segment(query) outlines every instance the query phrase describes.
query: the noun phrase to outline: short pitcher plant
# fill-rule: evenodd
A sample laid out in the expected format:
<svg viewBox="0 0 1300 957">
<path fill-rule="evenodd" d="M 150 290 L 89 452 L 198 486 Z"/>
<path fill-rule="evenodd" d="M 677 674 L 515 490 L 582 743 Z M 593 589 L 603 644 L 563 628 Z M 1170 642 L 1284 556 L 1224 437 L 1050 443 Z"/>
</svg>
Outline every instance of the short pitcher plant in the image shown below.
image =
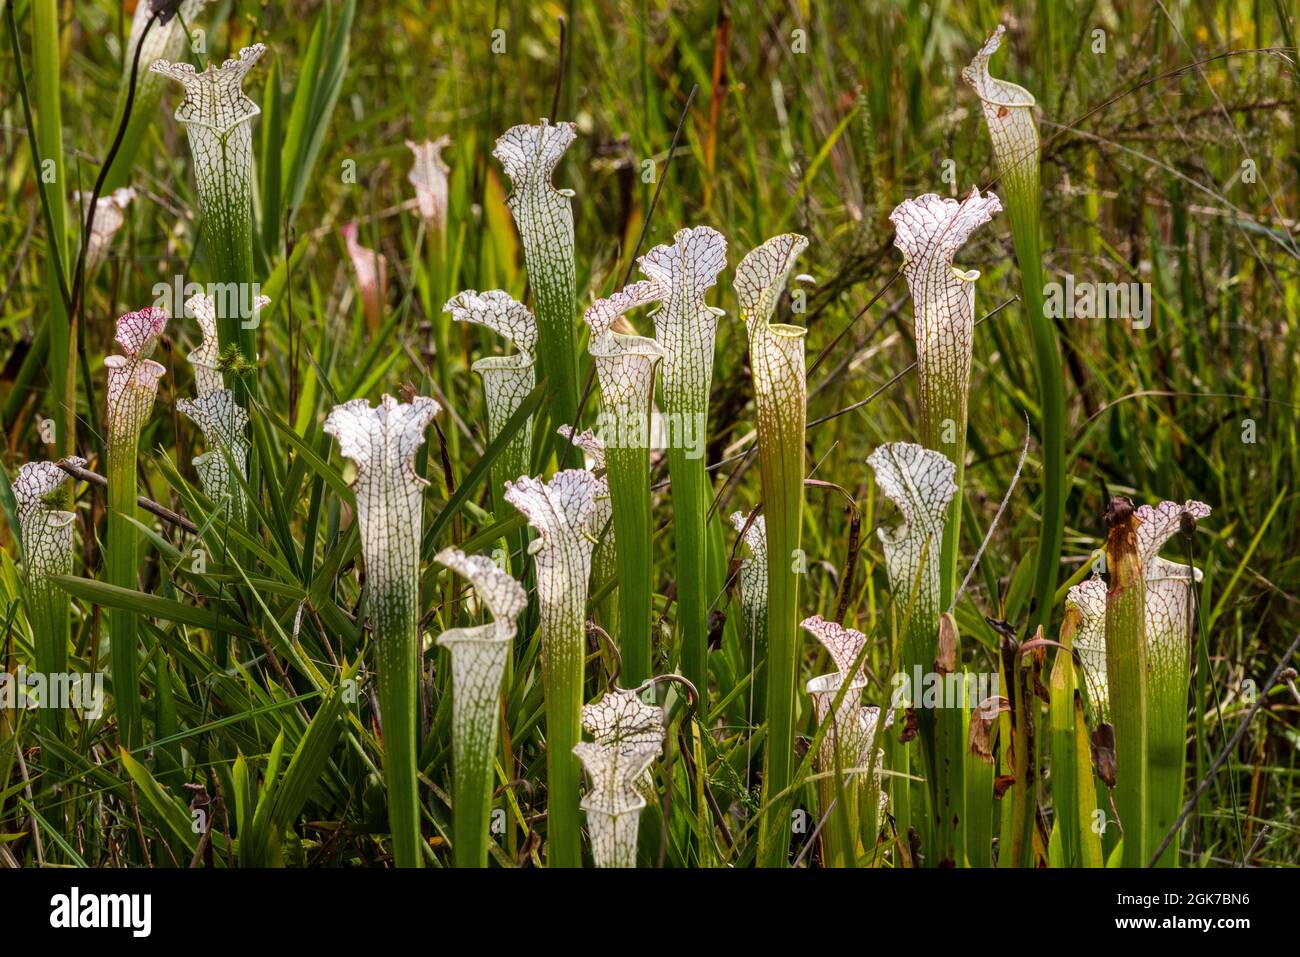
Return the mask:
<svg viewBox="0 0 1300 957">
<path fill-rule="evenodd" d="M 485 556 L 469 556 L 456 549 L 443 549 L 435 560 L 471 582 L 478 601 L 492 614 L 492 621 L 478 626 L 449 629 L 440 635 L 436 642 L 450 653 L 452 680 L 453 810 L 454 853 L 458 867 L 486 867 L 502 682 L 507 669 L 518 618 L 528 602 L 522 585 Z"/>
<path fill-rule="evenodd" d="M 590 471 L 573 469 L 558 471 L 548 482 L 526 476 L 507 484 L 505 497 L 539 533 L 529 549 L 534 556 L 542 648 L 542 675 L 547 732 L 548 841 L 550 866 L 576 867 L 581 865 L 579 806 L 579 770 L 573 746 L 579 744 L 586 642 L 586 606 L 594 540 L 588 523 L 597 492 L 597 480 Z"/>
</svg>

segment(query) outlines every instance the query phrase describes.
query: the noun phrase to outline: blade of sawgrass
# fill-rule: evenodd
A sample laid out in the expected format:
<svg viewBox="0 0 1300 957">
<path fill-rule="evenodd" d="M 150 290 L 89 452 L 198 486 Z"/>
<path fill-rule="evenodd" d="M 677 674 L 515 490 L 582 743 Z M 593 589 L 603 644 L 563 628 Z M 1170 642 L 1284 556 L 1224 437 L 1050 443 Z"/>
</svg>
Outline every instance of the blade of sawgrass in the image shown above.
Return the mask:
<svg viewBox="0 0 1300 957">
<path fill-rule="evenodd" d="M 253 633 L 247 627 L 209 610 L 133 589 L 91 579 L 72 576 L 52 576 L 51 580 L 74 596 L 95 605 L 126 612 L 134 616 L 138 615 L 206 628 L 222 628 L 242 637 L 252 637 Z M 119 689 L 118 707 L 121 708 L 125 689 Z"/>
<path fill-rule="evenodd" d="M 263 262 L 263 273 L 267 273 L 266 263 L 277 258 L 281 243 L 283 175 L 282 164 L 285 153 L 284 100 L 280 78 L 281 62 L 278 56 L 270 65 L 263 97 L 259 164 L 261 173 L 259 195 L 261 215 L 260 246 Z M 319 15 L 324 16 L 328 7 Z"/>
<path fill-rule="evenodd" d="M 263 238 L 274 237 L 277 244 L 282 225 L 292 221 L 292 215 L 302 204 L 305 192 L 325 141 L 325 136 L 340 93 L 349 62 L 350 32 L 356 9 L 355 0 L 344 0 L 334 19 L 330 5 L 323 6 L 319 13 L 297 83 L 281 149 L 283 156 L 292 158 L 283 168 L 283 181 L 280 194 L 284 199 L 284 209 L 273 209 L 263 225 Z"/>
</svg>

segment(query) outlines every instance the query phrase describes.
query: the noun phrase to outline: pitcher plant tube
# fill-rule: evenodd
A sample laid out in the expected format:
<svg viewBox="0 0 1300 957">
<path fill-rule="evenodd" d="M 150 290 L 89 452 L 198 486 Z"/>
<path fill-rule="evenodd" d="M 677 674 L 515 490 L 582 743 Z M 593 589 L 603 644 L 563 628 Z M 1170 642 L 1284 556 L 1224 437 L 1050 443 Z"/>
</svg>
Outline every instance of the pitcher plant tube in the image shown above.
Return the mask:
<svg viewBox="0 0 1300 957">
<path fill-rule="evenodd" d="M 245 434 L 249 423 L 249 414 L 236 403 L 233 392 L 224 388 L 202 394 L 196 399 L 177 400 L 176 408 L 194 422 L 203 433 L 207 451 L 192 460 L 206 495 L 220 509 L 228 521 L 242 523 L 246 513 L 244 492 L 237 475 L 242 476 L 246 472 L 250 445 Z"/>
<path fill-rule="evenodd" d="M 91 230 L 86 240 L 85 272 L 88 278 L 93 277 L 108 257 L 113 238 L 126 222 L 126 208 L 136 196 L 135 189 L 123 187 L 97 199 Z M 91 194 L 78 192 L 73 196 L 81 210 L 81 221 L 85 223 Z"/>
<path fill-rule="evenodd" d="M 730 517 L 731 523 L 738 533 L 743 533 L 743 539 L 749 551 L 749 557 L 742 560 L 738 573 L 741 614 L 744 621 L 744 648 L 750 685 L 747 712 L 747 722 L 752 728 L 755 715 L 765 713 L 766 663 L 768 655 L 767 644 L 767 557 L 766 522 L 762 514 L 752 517 L 742 512 L 735 512 Z"/>
<path fill-rule="evenodd" d="M 990 76 L 988 62 L 1000 46 L 1005 29 L 1000 24 L 961 75 L 979 97 L 992 144 L 993 156 L 1012 229 L 1013 244 L 1021 275 L 1021 288 L 1033 344 L 1038 381 L 1043 468 L 1043 502 L 1034 591 L 1035 603 L 1031 625 L 1046 624 L 1051 617 L 1064 532 L 1066 423 L 1061 361 L 1056 330 L 1044 307 L 1040 223 L 1040 139 L 1034 112 L 1035 98 L 1021 86 Z"/>
<path fill-rule="evenodd" d="M 119 317 L 114 338 L 124 354 L 107 356 L 103 362 L 108 371 L 106 426 L 107 430 L 108 492 L 106 573 L 110 584 L 135 591 L 138 585 L 138 529 L 135 523 L 138 488 L 137 471 L 140 434 L 154 406 L 160 377 L 167 371 L 162 365 L 150 359 L 168 320 L 165 310 L 151 307 Z M 121 745 L 132 752 L 143 745 L 142 703 L 140 694 L 136 612 L 117 607 L 107 610 L 110 640 L 110 655 Z"/>
<path fill-rule="evenodd" d="M 647 803 L 637 784 L 662 748 L 657 744 L 603 745 L 593 742 L 581 742 L 573 746 L 573 753 L 580 759 L 590 781 L 590 787 L 582 799 L 581 806 L 586 815 L 595 866 L 599 868 L 635 868 L 638 829 L 641 812 Z"/>
<path fill-rule="evenodd" d="M 817 727 L 825 726 L 814 764 L 819 774 L 818 787 L 823 843 L 823 862 L 830 867 L 850 867 L 857 857 L 862 779 L 857 770 L 870 744 L 863 732 L 875 731 L 875 721 L 867 716 L 861 700 L 867 681 L 864 671 L 857 663 L 867 640 L 864 634 L 817 615 L 804 619 L 800 625 L 826 647 L 836 667 L 835 671 L 811 678 L 804 687 L 812 702 Z"/>
<path fill-rule="evenodd" d="M 413 165 L 408 174 L 408 181 L 415 189 L 418 209 L 431 242 L 435 242 L 440 250 L 445 244 L 445 239 L 449 196 L 448 167 L 441 154 L 451 143 L 450 138 L 444 135 L 434 140 L 425 140 L 418 143 L 407 139 L 406 144 L 413 154 Z"/>
<path fill-rule="evenodd" d="M 500 289 L 484 292 L 467 290 L 459 293 L 446 303 L 443 310 L 453 321 L 472 323 L 493 331 L 508 341 L 515 350 L 513 354 L 480 358 L 470 367 L 480 378 L 485 399 L 489 440 L 495 440 L 523 401 L 536 385 L 536 365 L 537 323 L 531 311 Z M 533 431 L 531 418 L 517 432 L 491 467 L 495 506 L 500 510 L 503 500 L 501 496 L 505 483 L 512 478 L 529 473 Z"/>
<path fill-rule="evenodd" d="M 660 752 L 666 735 L 663 709 L 645 702 L 637 691 L 616 688 L 582 709 L 582 729 L 594 739 L 576 746 L 593 786 L 583 799 L 582 806 L 586 814 L 594 861 L 597 867 L 635 867 L 637 846 L 637 827 L 642 809 L 657 798 L 649 764 Z"/>
<path fill-rule="evenodd" d="M 577 433 L 568 425 L 560 425 L 556 433 L 584 452 L 585 466 L 596 478 L 594 504 L 587 520 L 589 532 L 594 541 L 589 587 L 591 594 L 603 593 L 603 599 L 598 602 L 597 613 L 602 625 L 610 629 L 619 630 L 616 624 L 619 590 L 618 549 L 604 443 L 591 428 Z M 626 640 L 620 643 L 620 659 L 625 662 Z"/>
<path fill-rule="evenodd" d="M 759 460 L 768 546 L 768 642 L 766 731 L 762 797 L 766 820 L 760 823 L 758 861 L 764 867 L 784 866 L 788 859 L 790 824 L 784 794 L 791 784 L 797 666 L 800 657 L 799 618 L 799 580 L 806 563 L 801 549 L 807 387 L 804 348 L 805 328 L 771 321 L 798 256 L 807 248 L 808 238 L 795 233 L 772 237 L 745 256 L 736 268 L 734 283 L 742 317 L 747 329 L 754 387 Z"/>
<path fill-rule="evenodd" d="M 1094 694 L 1093 683 L 1099 679 L 1104 689 L 1105 660 L 1104 639 L 1105 586 L 1099 579 L 1091 579 L 1069 588 L 1059 635 L 1061 648 L 1057 649 L 1049 681 L 1049 723 L 1051 735 L 1051 780 L 1056 829 L 1063 866 L 1103 867 L 1100 837 L 1095 829 L 1096 793 L 1087 728 L 1077 674 L 1082 670 L 1090 698 Z M 1101 664 L 1098 677 L 1088 675 Z"/>
<path fill-rule="evenodd" d="M 173 61 L 182 57 L 190 43 L 191 32 L 197 40 L 203 31 L 196 29 L 195 19 L 211 0 L 181 0 L 174 15 L 164 23 L 160 16 L 146 32 L 155 7 L 167 5 L 146 0 L 136 4 L 122 64 L 121 91 L 113 122 L 113 129 L 119 128 L 125 110 L 131 73 L 139 53 L 136 86 L 127 127 L 120 147 L 105 180 L 105 189 L 112 191 L 124 186 L 128 180 L 141 144 L 156 115 L 166 84 L 164 78 L 150 68 L 156 60 Z"/>
<path fill-rule="evenodd" d="M 898 670 L 910 681 L 916 673 L 933 671 L 938 648 L 941 582 L 939 550 L 951 500 L 956 493 L 954 464 L 942 453 L 907 442 L 893 442 L 877 448 L 868 459 L 879 488 L 902 513 L 902 524 L 878 530 L 897 617 L 904 625 Z M 908 698 L 917 718 L 925 776 L 928 784 L 931 821 L 939 823 L 939 830 L 931 836 L 944 846 L 938 847 L 940 861 L 955 853 L 955 830 L 960 824 L 960 809 L 951 805 L 958 800 L 962 789 L 941 787 L 942 774 L 935 741 L 940 736 L 937 721 L 962 721 L 960 709 L 925 707 L 920 688 L 911 687 Z M 958 723 L 956 740 L 965 739 Z M 951 741 L 955 735 L 945 732 L 943 739 Z"/>
<path fill-rule="evenodd" d="M 1148 672 L 1147 757 L 1149 767 L 1148 816 L 1152 853 L 1177 819 L 1183 805 L 1188 710 L 1197 585 L 1203 577 L 1199 568 L 1161 558 L 1157 554 L 1170 538 L 1210 515 L 1210 507 L 1199 501 L 1176 502 L 1164 501 L 1155 506 L 1144 505 L 1137 509 L 1137 538 L 1145 588 L 1145 622 Z M 1179 842 L 1174 840 L 1160 857 L 1158 867 L 1178 867 Z"/>
<path fill-rule="evenodd" d="M 457 867 L 486 867 L 489 835 L 502 683 L 507 667 L 518 618 L 527 605 L 527 596 L 521 584 L 485 556 L 469 556 L 456 549 L 444 549 L 434 559 L 471 582 L 479 602 L 491 613 L 492 621 L 478 626 L 449 629 L 440 635 L 436 642 L 450 653 L 452 681 L 453 823 L 453 851 Z"/>
<path fill-rule="evenodd" d="M 323 429 L 337 440 L 342 454 L 356 465 L 356 512 L 366 576 L 366 612 L 376 647 L 379 710 L 393 852 L 398 867 L 418 867 L 423 864 L 417 773 L 419 690 L 421 654 L 420 609 L 420 556 L 425 480 L 415 469 L 415 456 L 440 405 L 430 397 L 416 396 L 407 404 L 385 394 L 376 408 L 359 398 L 333 407 Z"/>
<path fill-rule="evenodd" d="M 974 231 L 1002 209 L 996 194 L 982 195 L 975 188 L 962 203 L 930 193 L 904 201 L 889 216 L 896 229 L 895 246 L 904 254 L 904 274 L 911 294 L 915 323 L 914 330 L 921 398 L 921 444 L 942 453 L 955 464 L 955 487 L 939 557 L 942 607 L 949 607 L 956 589 L 960 524 L 975 313 L 975 284 L 980 272 L 955 267 L 952 260 Z"/>
<path fill-rule="evenodd" d="M 508 203 L 522 242 L 529 283 L 532 288 L 538 327 L 541 368 L 555 390 L 556 400 L 552 420 L 556 423 L 576 424 L 580 392 L 575 341 L 576 308 L 572 190 L 555 188 L 551 180 L 556 166 L 576 137 L 576 125 L 567 121 L 552 125 L 545 117 L 536 125 L 517 125 L 498 138 L 493 152 L 514 185 Z"/>
<path fill-rule="evenodd" d="M 261 110 L 242 90 L 243 80 L 266 50 L 261 43 L 241 49 L 237 58 L 199 72 L 191 65 L 160 59 L 150 66 L 151 72 L 172 78 L 184 87 L 184 97 L 174 117 L 185 126 L 190 146 L 213 279 L 237 294 L 224 296 L 218 306 L 218 336 L 222 354 L 234 346 L 248 365 L 256 362 L 256 309 L 245 308 L 251 302 L 254 279 L 252 217 L 253 213 L 253 168 L 252 123 Z M 242 406 L 247 406 L 245 381 L 234 375 L 226 380 Z"/>
<path fill-rule="evenodd" d="M 579 743 L 586 643 L 586 606 L 594 540 L 590 532 L 589 517 L 594 508 L 598 482 L 590 471 L 570 469 L 557 472 L 547 483 L 526 475 L 506 485 L 505 499 L 525 516 L 538 535 L 528 548 L 535 557 L 535 576 L 540 619 L 542 674 L 547 742 L 547 862 L 552 867 L 580 867 L 579 769 L 574 747 Z"/>
<path fill-rule="evenodd" d="M 21 541 L 27 615 L 31 628 L 36 669 L 50 681 L 68 671 L 68 647 L 71 606 L 70 596 L 50 580 L 51 576 L 70 575 L 73 567 L 75 514 L 64 507 L 67 474 L 52 462 L 29 462 L 20 467 L 12 485 Z M 59 738 L 63 723 L 60 710 L 44 702 L 37 715 L 42 732 Z M 68 465 L 85 466 L 85 460 L 69 456 Z"/>
<path fill-rule="evenodd" d="M 351 265 L 367 328 L 373 333 L 378 331 L 383 320 L 383 311 L 388 283 L 388 259 L 382 252 L 365 246 L 360 242 L 358 222 L 353 221 L 340 229 Z"/>
<path fill-rule="evenodd" d="M 603 438 L 616 533 L 619 589 L 619 644 L 625 682 L 639 684 L 651 675 L 651 619 L 654 573 L 652 543 L 650 488 L 650 426 L 656 367 L 667 354 L 654 339 L 612 331 L 613 322 L 635 308 L 660 302 L 667 288 L 658 281 L 642 280 L 596 302 L 583 315 L 591 333 L 589 348 L 600 384 L 602 402 L 599 435 Z"/>
<path fill-rule="evenodd" d="M 670 478 L 682 666 L 683 673 L 703 695 L 708 689 L 707 657 L 710 601 L 708 567 L 720 561 L 722 556 L 709 555 L 708 519 L 714 493 L 703 454 L 707 444 L 708 411 L 718 320 L 723 311 L 706 303 L 705 298 L 726 265 L 727 242 L 721 233 L 704 225 L 677 231 L 671 244 L 656 245 L 639 262 L 642 272 L 660 285 L 662 304 L 654 315 L 656 339 L 665 354 L 658 381 L 662 412 L 669 427 L 667 454 Z"/>
</svg>

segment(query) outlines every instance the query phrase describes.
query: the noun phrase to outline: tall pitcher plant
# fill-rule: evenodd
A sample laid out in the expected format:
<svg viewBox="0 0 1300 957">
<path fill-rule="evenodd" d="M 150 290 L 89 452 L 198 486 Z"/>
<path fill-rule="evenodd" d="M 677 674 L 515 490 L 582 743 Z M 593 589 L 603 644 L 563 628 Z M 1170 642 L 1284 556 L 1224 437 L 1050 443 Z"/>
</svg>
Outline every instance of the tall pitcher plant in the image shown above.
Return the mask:
<svg viewBox="0 0 1300 957">
<path fill-rule="evenodd" d="M 538 336 L 537 321 L 526 307 L 500 289 L 483 292 L 468 289 L 458 294 L 446 303 L 443 310 L 454 322 L 469 322 L 492 331 L 509 341 L 515 350 L 512 354 L 479 358 L 471 367 L 481 380 L 487 413 L 489 440 L 495 440 L 523 401 L 536 385 L 536 365 L 535 352 Z M 494 508 L 501 513 L 504 502 L 502 495 L 506 481 L 529 472 L 533 425 L 531 417 L 511 439 L 491 467 Z"/>
<path fill-rule="evenodd" d="M 1115 803 L 1123 833 L 1124 866 L 1145 866 L 1181 812 L 1185 770 L 1185 742 L 1196 585 L 1201 576 L 1199 569 L 1160 558 L 1158 552 L 1177 533 L 1191 534 L 1199 520 L 1210 515 L 1210 507 L 1198 501 L 1169 502 L 1134 509 L 1129 499 L 1116 497 L 1108 510 L 1107 566 L 1109 577 L 1105 617 L 1106 668 L 1099 694 L 1113 718 L 1116 744 Z M 1177 866 L 1178 843 L 1173 841 L 1157 863 L 1164 867 Z"/>
<path fill-rule="evenodd" d="M 399 867 L 420 867 L 422 858 L 417 769 L 420 660 L 420 550 L 425 480 L 415 471 L 415 458 L 429 425 L 440 408 L 436 400 L 418 395 L 408 404 L 385 394 L 377 408 L 360 398 L 333 407 L 323 428 L 338 441 L 341 453 L 356 465 L 356 512 L 366 576 L 366 608 L 376 647 L 379 707 L 394 859 Z"/>
<path fill-rule="evenodd" d="M 745 513 L 735 512 L 729 518 L 736 531 L 743 534 L 744 541 L 749 550 L 749 557 L 742 560 L 738 574 L 741 613 L 744 620 L 744 655 L 750 682 L 749 695 L 748 723 L 753 724 L 753 715 L 765 713 L 765 699 L 763 691 L 767 684 L 762 673 L 767 659 L 767 542 L 765 517 L 760 514 L 752 518 Z"/>
<path fill-rule="evenodd" d="M 154 406 L 160 377 L 166 372 L 164 367 L 150 358 L 166 325 L 167 315 L 161 308 L 150 307 L 118 318 L 115 340 L 124 355 L 108 355 L 103 362 L 108 371 L 107 400 L 107 465 L 108 493 L 106 574 L 110 584 L 133 590 L 138 586 L 138 531 L 135 522 L 138 490 L 137 469 L 140 434 Z M 144 744 L 136 612 L 121 608 L 110 608 L 107 613 L 110 638 L 110 653 L 121 743 L 127 750 L 136 750 Z"/>
<path fill-rule="evenodd" d="M 220 348 L 217 336 L 217 308 L 212 296 L 196 295 L 185 302 L 185 313 L 198 321 L 202 342 L 186 357 L 193 368 L 196 399 L 177 401 L 176 408 L 197 424 L 204 435 L 207 451 L 192 459 L 205 492 L 215 504 L 225 503 L 224 512 L 227 519 L 242 523 L 246 514 L 243 489 L 234 473 L 246 475 L 250 446 L 247 436 L 250 415 L 237 402 L 234 392 L 224 387 L 220 364 Z M 269 298 L 260 295 L 254 302 L 258 311 L 269 304 Z"/>
<path fill-rule="evenodd" d="M 898 662 L 900 670 L 911 684 L 916 673 L 933 671 L 939 648 L 941 573 L 938 556 L 951 501 L 956 493 L 954 463 L 941 453 L 907 442 L 895 442 L 878 447 L 868 459 L 880 488 L 902 513 L 902 524 L 878 530 L 898 621 L 905 623 Z M 961 720 L 961 710 L 925 708 L 920 688 L 911 687 L 911 703 L 918 720 L 922 756 L 931 812 L 925 831 L 937 839 L 938 860 L 957 860 L 956 834 L 964 812 L 964 797 L 959 786 L 943 787 L 952 779 L 941 771 L 945 762 L 953 773 L 963 756 L 937 753 L 938 721 Z M 898 760 L 911 762 L 909 757 L 900 753 Z M 941 737 L 950 742 L 953 736 L 946 734 Z M 906 765 L 893 770 L 907 772 Z"/>
<path fill-rule="evenodd" d="M 656 338 L 665 353 L 659 384 L 662 411 L 669 430 L 668 452 L 675 552 L 683 674 L 704 694 L 708 690 L 707 651 L 709 605 L 713 597 L 708 593 L 708 569 L 719 557 L 708 555 L 707 525 L 713 492 L 704 461 L 712 371 L 718 319 L 723 311 L 704 302 L 726 263 L 727 242 L 720 232 L 705 226 L 679 230 L 671 243 L 654 247 L 639 261 L 642 272 L 662 286 L 662 306 L 654 315 Z"/>
<path fill-rule="evenodd" d="M 575 752 L 582 762 L 591 785 L 581 803 L 586 816 L 595 866 L 599 868 L 636 866 L 638 825 L 642 811 L 657 796 L 649 765 L 662 749 L 665 733 L 663 709 L 643 702 L 636 690 L 613 689 L 596 702 L 582 708 L 582 727 L 595 740 L 575 745 Z"/>
<path fill-rule="evenodd" d="M 538 329 L 538 347 L 542 371 L 556 392 L 553 422 L 576 424 L 580 389 L 575 342 L 576 311 L 572 190 L 555 188 L 551 180 L 556 166 L 576 137 L 576 125 L 567 121 L 552 125 L 545 117 L 536 125 L 517 125 L 498 138 L 493 153 L 515 186 L 508 200 L 524 250 L 526 268 L 533 293 Z M 562 454 L 562 461 L 571 461 L 571 454 Z"/>
<path fill-rule="evenodd" d="M 184 97 L 174 117 L 185 126 L 192 156 L 213 280 L 235 291 L 223 297 L 217 320 L 219 342 L 222 354 L 234 347 L 247 365 L 256 361 L 256 308 L 251 297 L 254 278 L 253 245 L 253 167 L 252 122 L 261 109 L 243 93 L 242 82 L 266 50 L 261 43 L 241 49 L 237 58 L 199 72 L 187 63 L 175 63 L 161 59 L 150 65 L 151 72 L 172 78 L 184 87 Z M 228 374 L 227 382 L 241 406 L 247 406 L 247 382 L 237 374 Z"/>
<path fill-rule="evenodd" d="M 617 557 L 618 548 L 604 441 L 590 428 L 577 433 L 568 424 L 557 428 L 558 434 L 583 451 L 586 469 L 596 477 L 593 506 L 587 521 L 591 536 L 595 539 L 589 584 L 592 593 L 600 592 L 604 595 L 598 605 L 597 613 L 602 625 L 612 629 L 617 615 L 620 576 Z M 626 661 L 626 641 L 619 642 L 621 660 Z"/>
<path fill-rule="evenodd" d="M 1082 669 L 1089 697 L 1096 700 L 1096 686 L 1104 684 L 1104 632 L 1105 586 L 1099 579 L 1092 579 L 1071 587 L 1067 594 L 1057 650 L 1050 677 L 1049 723 L 1051 734 L 1051 778 L 1055 823 L 1063 866 L 1096 868 L 1103 865 L 1101 842 L 1094 826 L 1094 813 L 1097 808 L 1096 791 L 1078 673 Z"/>
<path fill-rule="evenodd" d="M 654 339 L 613 331 L 615 320 L 635 308 L 659 302 L 666 291 L 660 283 L 644 279 L 592 304 L 583 316 L 591 332 L 589 348 L 600 384 L 602 399 L 601 427 L 615 526 L 619 589 L 620 646 L 625 681 L 637 685 L 650 676 L 652 651 L 650 636 L 653 584 L 649 470 L 650 420 L 656 368 L 666 353 Z"/>
<path fill-rule="evenodd" d="M 176 60 L 184 54 L 188 41 L 187 31 L 195 31 L 195 19 L 210 0 L 181 0 L 175 13 L 165 22 L 161 16 L 149 27 L 156 3 L 150 2 L 137 2 L 128 38 L 121 79 L 121 90 L 112 127 L 117 128 L 125 111 L 130 78 L 138 51 L 139 59 L 137 79 L 127 127 L 120 146 L 105 180 L 105 189 L 111 191 L 123 186 L 129 178 L 140 146 L 153 121 L 165 87 L 165 79 L 150 70 L 151 65 L 158 60 Z"/>
<path fill-rule="evenodd" d="M 904 255 L 904 273 L 913 301 L 918 372 L 921 395 L 921 441 L 926 447 L 942 453 L 955 464 L 955 489 L 939 553 L 941 606 L 947 608 L 955 594 L 975 313 L 975 284 L 980 272 L 955 268 L 953 258 L 975 229 L 1002 209 L 996 194 L 982 195 L 975 188 L 962 203 L 930 193 L 904 201 L 889 216 L 896 229 L 895 245 Z"/>
<path fill-rule="evenodd" d="M 962 78 L 972 87 L 980 99 L 991 142 L 1001 190 L 1011 222 L 1013 243 L 1022 281 L 1022 292 L 1033 344 L 1038 381 L 1043 462 L 1043 502 L 1034 591 L 1036 602 L 1032 626 L 1049 622 L 1054 599 L 1064 528 L 1065 480 L 1065 406 L 1060 354 L 1053 322 L 1044 309 L 1040 224 L 1039 132 L 1034 115 L 1036 100 L 1027 90 L 1013 83 L 991 77 L 987 63 L 1000 46 L 1005 29 L 1000 24 L 962 73 Z"/>
<path fill-rule="evenodd" d="M 860 827 L 862 810 L 874 810 L 875 805 L 864 806 L 861 801 L 863 794 L 878 793 L 880 762 L 872 762 L 872 788 L 866 787 L 859 768 L 867 762 L 877 727 L 880 709 L 863 706 L 861 699 L 868 682 L 863 668 L 858 663 L 867 640 L 863 633 L 815 615 L 802 621 L 802 627 L 817 639 L 828 651 L 836 667 L 836 671 L 814 677 L 806 683 L 805 690 L 812 701 L 818 726 L 825 726 L 816 759 L 816 768 L 819 773 L 818 790 L 823 824 L 823 862 L 831 867 L 851 867 L 856 863 L 860 832 L 875 835 L 875 826 Z"/>
<path fill-rule="evenodd" d="M 736 268 L 734 284 L 748 335 L 755 396 L 759 459 L 767 537 L 768 567 L 768 651 L 763 785 L 762 794 L 765 820 L 760 823 L 758 861 L 762 867 L 783 867 L 789 857 L 790 817 L 786 810 L 792 770 L 796 679 L 800 649 L 799 578 L 805 564 L 801 547 L 807 386 L 804 347 L 805 328 L 771 321 L 798 256 L 807 248 L 808 239 L 795 233 L 771 238 L 745 256 Z"/>
</svg>

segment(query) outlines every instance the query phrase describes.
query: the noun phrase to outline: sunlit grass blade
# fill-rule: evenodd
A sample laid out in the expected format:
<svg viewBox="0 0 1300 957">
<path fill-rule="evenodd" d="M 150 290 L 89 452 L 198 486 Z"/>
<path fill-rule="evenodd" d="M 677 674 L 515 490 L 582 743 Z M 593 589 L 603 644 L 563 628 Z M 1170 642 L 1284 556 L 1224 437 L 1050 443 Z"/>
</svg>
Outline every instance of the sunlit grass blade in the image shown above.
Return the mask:
<svg viewBox="0 0 1300 957">
<path fill-rule="evenodd" d="M 56 424 L 55 444 L 60 454 L 69 454 L 77 448 L 75 427 L 77 407 L 75 347 L 76 333 L 62 290 L 72 288 L 66 200 L 70 192 L 65 170 L 62 101 L 62 60 L 60 34 L 60 3 L 56 0 L 33 0 L 31 6 L 33 44 L 32 61 L 32 88 L 36 119 L 35 142 L 39 150 L 41 167 L 38 179 L 48 207 L 52 235 L 47 238 L 57 255 L 50 257 L 45 269 L 49 334 L 48 345 L 50 391 L 47 400 L 50 416 Z"/>
</svg>

